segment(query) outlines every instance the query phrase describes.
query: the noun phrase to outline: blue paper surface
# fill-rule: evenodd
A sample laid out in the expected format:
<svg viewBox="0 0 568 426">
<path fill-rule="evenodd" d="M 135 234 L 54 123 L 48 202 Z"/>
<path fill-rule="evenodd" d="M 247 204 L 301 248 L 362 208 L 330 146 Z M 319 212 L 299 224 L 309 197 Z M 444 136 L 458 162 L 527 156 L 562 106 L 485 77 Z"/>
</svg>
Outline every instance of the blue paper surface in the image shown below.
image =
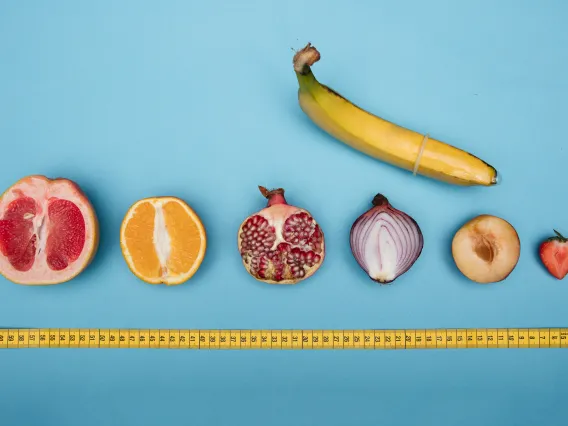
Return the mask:
<svg viewBox="0 0 568 426">
<path fill-rule="evenodd" d="M 25 287 L 0 279 L 0 327 L 128 328 L 351 328 L 568 327 L 568 281 L 556 281 L 539 264 L 537 245 L 555 229 L 568 234 L 567 160 L 565 122 L 568 109 L 567 2 L 558 1 L 328 1 L 102 1 L 92 2 L 62 1 L 1 2 L 0 7 L 0 192 L 27 174 L 73 178 L 93 201 L 101 224 L 100 249 L 91 267 L 70 283 L 46 287 Z M 564 425 L 568 381 L 567 353 L 560 349 L 401 351 L 239 351 L 69 350 L 0 351 L 0 425 L 154 425 L 159 424 L 388 425 Z M 371 159 L 330 138 L 309 121 L 297 104 L 297 82 L 292 67 L 293 51 L 310 41 L 323 56 L 313 69 L 318 79 L 367 110 L 473 153 L 498 168 L 503 182 L 492 188 L 461 188 L 435 182 Z M 171 194 L 185 199 L 203 219 L 209 238 L 205 262 L 192 280 L 178 287 L 150 286 L 130 274 L 119 249 L 119 226 L 128 207 L 142 197 Z M 310 210 L 324 229 L 327 247 L 325 263 L 315 276 L 296 286 L 269 286 L 247 276 L 236 248 L 237 229 L 243 219 L 266 204 L 256 185 L 285 188 L 288 201 Z M 351 256 L 348 240 L 350 226 L 379 191 L 417 220 L 425 236 L 424 252 L 411 270 L 389 287 L 370 281 Z M 482 212 L 503 217 L 515 226 L 522 240 L 519 265 L 505 282 L 489 285 L 476 285 L 458 273 L 449 251 L 453 234 L 465 221 Z"/>
</svg>

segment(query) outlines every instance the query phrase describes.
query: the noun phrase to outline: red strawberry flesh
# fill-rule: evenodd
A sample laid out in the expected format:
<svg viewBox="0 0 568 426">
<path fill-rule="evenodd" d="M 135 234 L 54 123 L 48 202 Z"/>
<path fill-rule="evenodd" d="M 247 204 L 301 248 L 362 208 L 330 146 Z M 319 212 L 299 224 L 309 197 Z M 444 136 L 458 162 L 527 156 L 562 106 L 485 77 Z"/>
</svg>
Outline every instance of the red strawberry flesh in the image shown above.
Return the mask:
<svg viewBox="0 0 568 426">
<path fill-rule="evenodd" d="M 541 244 L 539 254 L 544 265 L 553 276 L 558 279 L 563 279 L 568 273 L 568 240 L 562 236 L 562 235 L 555 231 L 557 236 L 548 239 Z"/>
</svg>

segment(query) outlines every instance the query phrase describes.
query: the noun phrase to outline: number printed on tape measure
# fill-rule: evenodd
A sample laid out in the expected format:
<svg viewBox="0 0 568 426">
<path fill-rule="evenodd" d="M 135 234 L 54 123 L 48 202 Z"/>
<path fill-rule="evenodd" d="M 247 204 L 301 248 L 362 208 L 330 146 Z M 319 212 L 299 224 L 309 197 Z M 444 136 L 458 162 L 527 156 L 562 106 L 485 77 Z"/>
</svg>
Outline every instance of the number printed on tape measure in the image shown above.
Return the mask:
<svg viewBox="0 0 568 426">
<path fill-rule="evenodd" d="M 364 329 L 324 330 L 271 330 L 265 329 L 261 330 L 135 329 L 82 329 L 53 328 L 49 329 L 0 329 L 0 349 L 37 348 L 101 348 L 118 349 L 123 348 L 238 350 L 242 349 L 315 350 L 367 350 L 434 349 L 559 348 L 568 348 L 568 328 L 509 328 L 479 329 L 407 329 L 385 330 Z"/>
<path fill-rule="evenodd" d="M 560 330 L 560 337 L 561 347 L 567 347 L 568 345 L 568 329 L 564 328 Z"/>
</svg>

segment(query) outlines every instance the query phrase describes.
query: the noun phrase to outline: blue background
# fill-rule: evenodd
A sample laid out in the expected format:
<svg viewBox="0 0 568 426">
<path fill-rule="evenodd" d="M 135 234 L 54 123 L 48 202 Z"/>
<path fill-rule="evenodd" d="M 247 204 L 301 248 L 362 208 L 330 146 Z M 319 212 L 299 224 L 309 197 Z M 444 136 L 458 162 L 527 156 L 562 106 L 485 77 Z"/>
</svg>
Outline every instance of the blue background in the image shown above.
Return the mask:
<svg viewBox="0 0 568 426">
<path fill-rule="evenodd" d="M 71 178 L 82 186 L 96 207 L 101 226 L 100 250 L 92 266 L 74 281 L 57 286 L 25 288 L 0 279 L 0 325 L 8 327 L 271 328 L 387 328 L 568 326 L 568 282 L 553 280 L 538 262 L 537 246 L 554 228 L 568 233 L 565 132 L 568 92 L 567 3 L 560 1 L 348 1 L 129 1 L 0 2 L 0 188 L 6 188 L 23 176 L 37 173 Z M 312 424 L 565 425 L 568 369 L 564 350 L 510 350 L 284 352 L 274 351 L 207 352 L 138 350 L 29 350 L 0 352 L 0 425 Z M 293 50 L 310 41 L 323 53 L 313 71 L 320 80 L 372 112 L 472 152 L 497 167 L 503 178 L 500 186 L 491 188 L 459 188 L 424 179 L 365 157 L 325 135 L 304 116 L 297 103 L 297 84 L 291 65 Z M 185 198 L 203 218 L 210 239 L 205 262 L 192 280 L 178 287 L 151 286 L 138 281 L 128 270 L 119 249 L 119 226 L 128 206 L 141 197 L 172 194 Z M 256 187 L 285 187 L 288 201 L 309 209 L 325 231 L 328 255 L 320 272 L 300 285 L 284 287 L 262 285 L 246 275 L 236 249 L 236 232 L 242 219 L 265 205 Z M 426 237 L 424 252 L 415 266 L 392 286 L 377 286 L 359 269 L 349 251 L 348 234 L 352 221 L 367 208 L 377 191 L 418 221 Z M 519 265 L 505 282 L 484 286 L 468 281 L 455 269 L 449 249 L 453 233 L 469 218 L 481 213 L 497 214 L 514 224 L 523 242 Z"/>
</svg>

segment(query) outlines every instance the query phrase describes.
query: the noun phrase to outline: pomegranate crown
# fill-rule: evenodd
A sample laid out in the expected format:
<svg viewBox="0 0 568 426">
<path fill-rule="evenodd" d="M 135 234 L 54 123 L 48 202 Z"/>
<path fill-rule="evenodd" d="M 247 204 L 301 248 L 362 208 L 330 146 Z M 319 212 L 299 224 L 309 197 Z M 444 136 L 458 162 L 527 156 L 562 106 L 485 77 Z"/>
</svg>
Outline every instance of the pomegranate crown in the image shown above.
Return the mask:
<svg viewBox="0 0 568 426">
<path fill-rule="evenodd" d="M 264 197 L 268 199 L 268 206 L 276 204 L 287 204 L 284 195 L 284 189 L 280 188 L 269 190 L 265 187 L 259 185 L 259 190 Z"/>
</svg>

